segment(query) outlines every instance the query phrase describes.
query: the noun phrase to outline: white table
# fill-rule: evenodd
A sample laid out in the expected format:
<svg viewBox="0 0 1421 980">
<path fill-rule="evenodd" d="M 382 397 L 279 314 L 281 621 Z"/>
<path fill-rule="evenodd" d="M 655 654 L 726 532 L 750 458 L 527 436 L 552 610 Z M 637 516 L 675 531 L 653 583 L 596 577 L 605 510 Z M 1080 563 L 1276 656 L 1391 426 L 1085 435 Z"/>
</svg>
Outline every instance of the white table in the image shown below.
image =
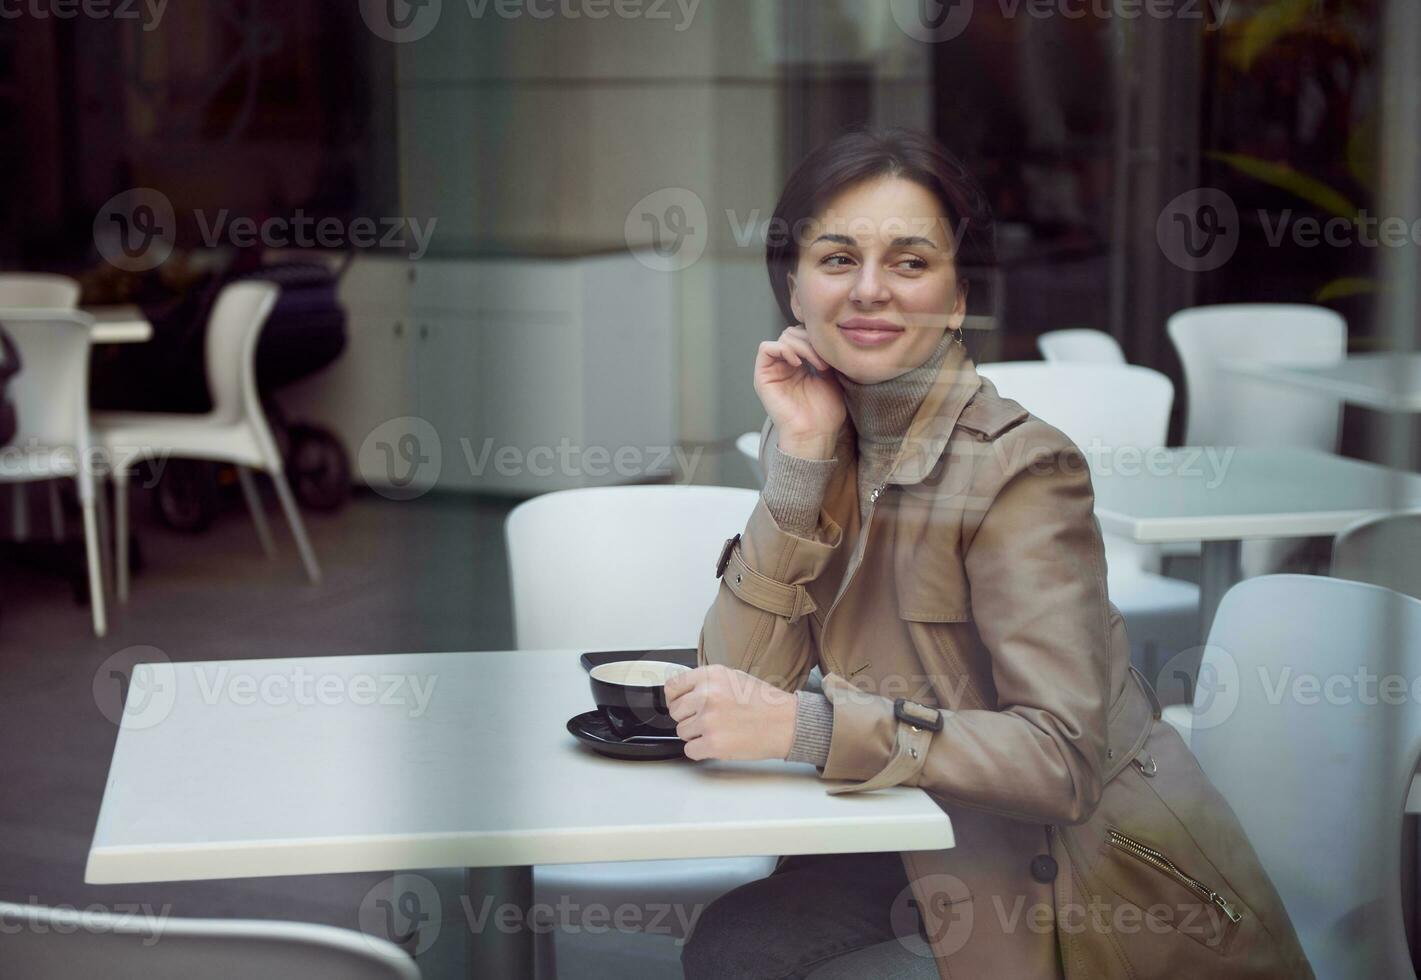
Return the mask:
<svg viewBox="0 0 1421 980">
<path fill-rule="evenodd" d="M 1421 413 L 1421 352 L 1376 352 L 1350 355 L 1333 364 L 1322 366 L 1294 366 L 1254 361 L 1225 362 L 1220 365 L 1230 373 L 1323 392 L 1347 402 L 1380 411 L 1402 413 Z"/>
<path fill-rule="evenodd" d="M 811 767 L 783 762 L 620 761 L 594 754 L 565 731 L 567 719 L 594 706 L 577 651 L 518 651 L 277 659 L 140 665 L 134 671 L 84 878 L 98 884 L 452 867 L 500 869 L 471 875 L 470 885 L 525 906 L 532 900 L 532 865 L 617 860 L 941 849 L 954 845 L 950 819 L 924 792 L 911 787 L 831 797 Z M 531 975 L 532 933 L 486 934 L 468 952 L 488 976 Z M 360 678 L 374 678 L 375 695 L 392 694 L 399 704 L 368 703 Z"/>
<path fill-rule="evenodd" d="M 1181 447 L 1148 451 L 1140 457 L 1098 458 L 1092 462 L 1097 516 L 1103 530 L 1143 543 L 1201 541 L 1201 639 L 1205 639 L 1221 597 L 1240 578 L 1239 557 L 1242 539 L 1332 535 L 1357 519 L 1397 508 L 1421 504 L 1421 476 L 1310 449 L 1283 447 Z"/>
<path fill-rule="evenodd" d="M 106 344 L 121 343 L 143 343 L 151 339 L 153 332 L 152 325 L 137 305 L 84 307 L 84 311 L 92 315 L 95 320 L 91 335 L 94 343 Z"/>
</svg>

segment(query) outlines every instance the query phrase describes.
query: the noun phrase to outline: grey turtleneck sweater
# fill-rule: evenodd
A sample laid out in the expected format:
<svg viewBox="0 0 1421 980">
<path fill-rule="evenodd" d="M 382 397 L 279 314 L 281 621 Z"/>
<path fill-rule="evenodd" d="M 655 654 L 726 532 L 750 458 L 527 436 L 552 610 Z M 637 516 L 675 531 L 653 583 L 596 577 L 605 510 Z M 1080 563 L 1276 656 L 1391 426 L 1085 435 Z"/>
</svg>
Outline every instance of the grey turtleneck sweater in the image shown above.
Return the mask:
<svg viewBox="0 0 1421 980">
<path fill-rule="evenodd" d="M 861 520 L 866 522 L 873 490 L 882 486 L 908 428 L 956 339 L 949 331 L 924 363 L 890 380 L 863 385 L 838 375 L 847 410 L 857 434 L 857 486 Z M 767 460 L 768 473 L 762 496 L 769 511 L 783 531 L 804 538 L 816 537 L 824 493 L 839 459 L 812 460 L 786 454 L 775 447 Z M 787 760 L 811 763 L 822 769 L 826 765 L 832 736 L 832 705 L 822 694 L 799 691 L 794 738 Z"/>
</svg>

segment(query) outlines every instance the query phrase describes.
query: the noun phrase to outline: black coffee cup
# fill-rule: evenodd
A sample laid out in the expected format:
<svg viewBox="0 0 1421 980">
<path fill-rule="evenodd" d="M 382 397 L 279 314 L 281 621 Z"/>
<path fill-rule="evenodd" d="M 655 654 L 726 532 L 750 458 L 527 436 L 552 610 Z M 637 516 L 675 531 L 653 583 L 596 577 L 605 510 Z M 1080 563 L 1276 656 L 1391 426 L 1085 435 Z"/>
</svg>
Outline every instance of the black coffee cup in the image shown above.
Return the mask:
<svg viewBox="0 0 1421 980">
<path fill-rule="evenodd" d="M 654 660 L 627 660 L 601 664 L 588 671 L 593 697 L 601 713 L 615 734 L 622 739 L 635 734 L 674 735 L 677 722 L 670 716 L 664 689 L 665 682 L 672 676 L 690 669 L 684 665 Z"/>
</svg>

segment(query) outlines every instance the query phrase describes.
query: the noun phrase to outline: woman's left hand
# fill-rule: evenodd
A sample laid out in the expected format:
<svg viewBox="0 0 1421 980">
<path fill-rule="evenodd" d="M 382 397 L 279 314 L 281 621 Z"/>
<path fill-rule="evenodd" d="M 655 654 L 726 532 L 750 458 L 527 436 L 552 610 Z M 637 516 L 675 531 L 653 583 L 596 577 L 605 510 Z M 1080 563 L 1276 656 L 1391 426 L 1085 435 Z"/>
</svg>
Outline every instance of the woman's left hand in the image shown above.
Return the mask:
<svg viewBox="0 0 1421 980">
<path fill-rule="evenodd" d="M 797 701 L 796 694 L 782 690 L 743 671 L 716 664 L 697 668 L 674 675 L 664 685 L 671 716 L 678 722 L 677 735 L 686 741 L 685 756 L 693 760 L 712 759 L 742 760 L 783 759 L 787 757 L 793 742 Z"/>
</svg>

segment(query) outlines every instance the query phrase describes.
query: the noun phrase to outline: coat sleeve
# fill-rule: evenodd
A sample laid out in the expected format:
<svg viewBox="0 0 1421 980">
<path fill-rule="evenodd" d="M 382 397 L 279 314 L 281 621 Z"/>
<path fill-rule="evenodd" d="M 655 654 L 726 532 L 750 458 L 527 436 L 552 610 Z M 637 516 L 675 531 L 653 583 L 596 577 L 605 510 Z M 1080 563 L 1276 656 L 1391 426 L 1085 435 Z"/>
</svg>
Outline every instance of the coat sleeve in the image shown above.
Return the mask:
<svg viewBox="0 0 1421 980">
<path fill-rule="evenodd" d="M 783 690 L 799 690 L 817 661 L 814 615 L 815 605 L 805 585 L 815 579 L 828 564 L 842 540 L 842 530 L 821 506 L 815 526 L 801 535 L 784 529 L 776 520 L 762 494 L 736 544 L 732 547 L 715 599 L 704 620 L 698 642 L 698 664 L 722 664 L 745 671 Z M 768 420 L 762 433 L 760 456 L 762 468 L 772 455 L 773 427 Z"/>
<path fill-rule="evenodd" d="M 943 721 L 940 732 L 920 731 L 895 718 L 892 701 L 861 691 L 835 674 L 825 678 L 824 689 L 834 706 L 833 740 L 823 778 L 865 780 L 860 786 L 831 788 L 831 792 L 848 792 L 897 783 L 919 786 L 945 799 L 1023 819 L 1076 824 L 1089 816 L 1102 796 L 1109 700 L 1110 616 L 1101 533 L 1093 512 L 1094 496 L 1087 464 L 1079 450 L 1057 430 L 1033 418 L 1009 431 L 981 459 L 973 476 L 973 499 L 987 501 L 979 513 L 964 515 L 963 544 L 974 625 L 989 654 L 997 698 L 996 709 L 935 709 Z"/>
</svg>

